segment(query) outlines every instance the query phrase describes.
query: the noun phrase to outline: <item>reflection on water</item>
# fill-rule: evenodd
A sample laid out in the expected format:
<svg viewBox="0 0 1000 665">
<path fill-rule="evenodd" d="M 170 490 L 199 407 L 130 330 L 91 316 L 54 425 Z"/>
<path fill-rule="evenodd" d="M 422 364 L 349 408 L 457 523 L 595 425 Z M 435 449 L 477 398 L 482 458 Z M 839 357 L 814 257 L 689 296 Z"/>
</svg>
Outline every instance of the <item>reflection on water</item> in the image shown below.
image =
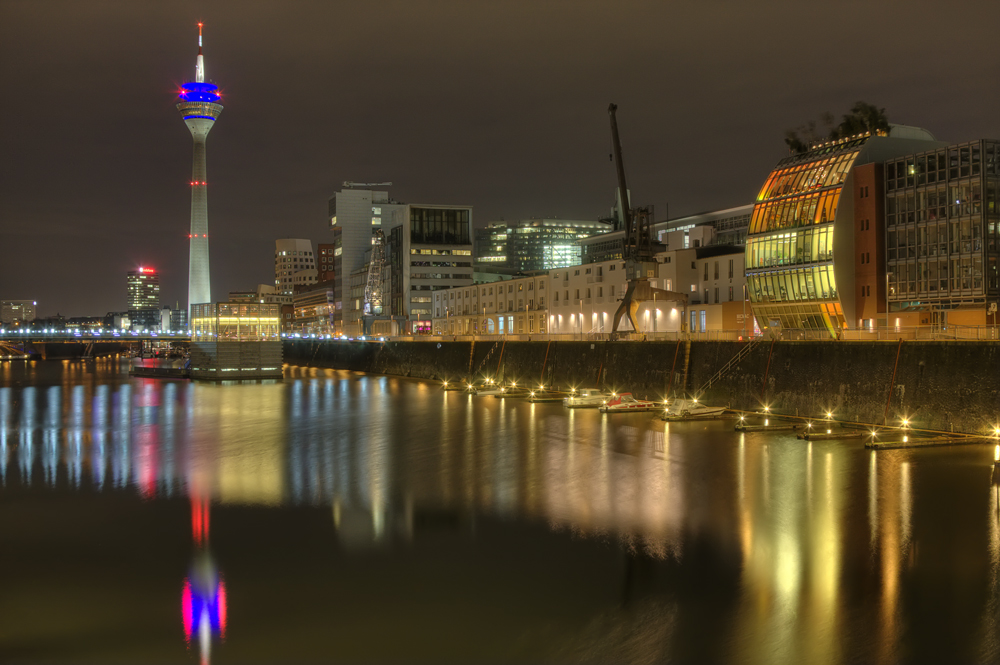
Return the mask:
<svg viewBox="0 0 1000 665">
<path fill-rule="evenodd" d="M 322 508 L 344 559 L 345 575 L 363 564 L 392 568 L 449 525 L 464 538 L 446 546 L 485 566 L 483 617 L 501 602 L 508 561 L 495 562 L 477 545 L 503 523 L 517 529 L 506 537 L 523 552 L 570 567 L 588 552 L 581 579 L 607 579 L 616 590 L 566 610 L 555 633 L 542 633 L 526 609 L 537 603 L 559 605 L 559 597 L 522 598 L 505 620 L 525 637 L 490 647 L 533 659 L 653 660 L 828 663 L 920 661 L 951 653 L 958 661 L 999 658 L 1000 564 L 1000 480 L 990 477 L 993 448 L 874 452 L 844 443 L 809 443 L 774 434 L 733 432 L 731 422 L 665 423 L 640 414 L 615 415 L 442 391 L 425 382 L 292 367 L 283 382 L 228 385 L 129 379 L 108 365 L 4 363 L 0 370 L 0 498 L 11 492 L 125 493 L 148 502 L 189 501 L 193 552 L 182 590 L 183 636 L 207 663 L 214 641 L 227 637 L 227 601 L 234 613 L 251 611 L 252 596 L 229 596 L 209 545 L 209 515 L 227 507 L 281 512 L 293 520 Z M 337 594 L 356 599 L 368 594 L 344 583 Z M 392 601 L 422 607 L 419 595 Z M 303 606 L 334 611 L 312 599 Z M 455 585 L 474 584 L 458 572 Z M 231 635 L 223 648 L 241 648 Z M 233 566 L 244 555 L 229 549 Z M 546 537 L 529 529 L 545 524 Z"/>
</svg>

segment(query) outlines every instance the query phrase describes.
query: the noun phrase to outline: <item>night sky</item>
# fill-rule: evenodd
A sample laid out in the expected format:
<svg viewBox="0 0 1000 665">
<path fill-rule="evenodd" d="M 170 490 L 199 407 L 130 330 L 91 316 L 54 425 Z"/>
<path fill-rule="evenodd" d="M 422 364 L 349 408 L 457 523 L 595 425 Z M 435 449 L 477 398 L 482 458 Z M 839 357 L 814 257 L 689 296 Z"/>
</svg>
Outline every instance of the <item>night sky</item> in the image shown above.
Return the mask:
<svg viewBox="0 0 1000 665">
<path fill-rule="evenodd" d="M 891 122 L 922 126 L 948 142 L 1000 137 L 1000 2 L 739 2 L 735 1 L 481 2 L 120 2 L 4 0 L 0 4 L 2 174 L 0 178 L 0 298 L 36 299 L 40 315 L 92 316 L 125 308 L 125 272 L 141 265 L 159 269 L 163 304 L 186 303 L 192 141 L 175 106 L 177 85 L 194 77 L 198 20 L 205 21 L 206 77 L 222 86 L 224 110 L 207 143 L 213 298 L 273 280 L 273 242 L 279 236 L 329 240 L 326 205 L 343 181 L 393 182 L 392 195 L 403 202 L 471 204 L 476 225 L 535 216 L 593 219 L 608 214 L 616 187 L 606 106 L 615 101 L 634 203 L 654 204 L 659 218 L 750 203 L 772 165 L 786 153 L 783 132 L 829 111 L 839 116 L 860 99 L 885 107 Z"/>
</svg>

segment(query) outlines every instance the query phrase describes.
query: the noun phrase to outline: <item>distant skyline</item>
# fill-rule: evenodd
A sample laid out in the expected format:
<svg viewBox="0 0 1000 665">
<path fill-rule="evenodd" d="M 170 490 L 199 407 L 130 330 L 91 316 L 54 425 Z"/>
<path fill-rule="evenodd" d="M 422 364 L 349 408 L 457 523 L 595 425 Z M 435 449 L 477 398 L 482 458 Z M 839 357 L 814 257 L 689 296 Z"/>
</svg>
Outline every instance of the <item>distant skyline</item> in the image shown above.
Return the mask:
<svg viewBox="0 0 1000 665">
<path fill-rule="evenodd" d="M 226 110 L 209 139 L 209 208 L 213 297 L 273 281 L 273 241 L 285 237 L 330 241 L 326 204 L 344 181 L 393 182 L 392 197 L 405 202 L 472 205 L 475 224 L 535 217 L 594 219 L 607 214 L 615 200 L 607 106 L 615 101 L 633 202 L 656 205 L 657 219 L 750 203 L 775 162 L 787 153 L 783 133 L 831 111 L 838 118 L 860 99 L 885 108 L 890 122 L 925 127 L 942 141 L 1000 138 L 1000 58 L 995 57 L 997 7 L 989 2 L 638 2 L 430 2 L 334 3 L 212 2 L 133 3 L 6 0 L 0 4 L 0 71 L 3 75 L 0 183 L 0 298 L 37 300 L 39 315 L 99 315 L 126 307 L 125 273 L 142 265 L 159 271 L 163 304 L 186 303 L 192 143 L 175 110 L 178 86 L 194 76 L 198 21 L 205 22 L 206 79 L 222 83 Z"/>
</svg>

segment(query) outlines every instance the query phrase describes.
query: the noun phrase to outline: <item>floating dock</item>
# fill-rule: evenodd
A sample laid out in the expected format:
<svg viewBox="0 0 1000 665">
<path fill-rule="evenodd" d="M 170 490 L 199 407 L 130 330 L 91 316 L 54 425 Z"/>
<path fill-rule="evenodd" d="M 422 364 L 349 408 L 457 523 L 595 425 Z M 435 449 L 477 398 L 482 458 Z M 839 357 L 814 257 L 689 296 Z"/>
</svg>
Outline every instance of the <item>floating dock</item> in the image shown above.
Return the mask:
<svg viewBox="0 0 1000 665">
<path fill-rule="evenodd" d="M 798 435 L 798 438 L 810 441 L 835 440 L 840 440 L 861 439 L 866 433 L 859 430 L 844 430 L 840 431 L 823 432 L 815 431 L 808 431 Z"/>
<path fill-rule="evenodd" d="M 991 443 L 996 439 L 984 436 L 940 436 L 942 437 L 911 438 L 906 441 L 900 440 L 894 440 L 880 441 L 870 438 L 865 441 L 865 447 L 876 450 L 910 448 L 931 447 Z"/>
<path fill-rule="evenodd" d="M 801 425 L 793 424 L 765 425 L 754 425 L 738 424 L 734 427 L 736 431 L 745 432 L 758 432 L 781 431 L 789 431 L 798 429 L 802 427 Z"/>
</svg>

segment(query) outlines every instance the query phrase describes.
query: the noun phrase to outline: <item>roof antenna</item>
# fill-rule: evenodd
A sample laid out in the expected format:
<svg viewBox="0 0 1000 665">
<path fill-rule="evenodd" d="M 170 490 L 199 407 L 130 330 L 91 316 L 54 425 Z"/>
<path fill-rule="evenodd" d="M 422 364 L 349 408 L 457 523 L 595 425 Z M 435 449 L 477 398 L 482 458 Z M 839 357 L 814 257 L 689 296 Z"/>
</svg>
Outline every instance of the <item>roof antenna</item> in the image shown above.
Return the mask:
<svg viewBox="0 0 1000 665">
<path fill-rule="evenodd" d="M 199 47 L 196 65 L 196 82 L 204 82 L 204 61 L 202 51 L 202 34 L 203 22 L 198 22 L 199 34 L 198 41 Z"/>
</svg>

